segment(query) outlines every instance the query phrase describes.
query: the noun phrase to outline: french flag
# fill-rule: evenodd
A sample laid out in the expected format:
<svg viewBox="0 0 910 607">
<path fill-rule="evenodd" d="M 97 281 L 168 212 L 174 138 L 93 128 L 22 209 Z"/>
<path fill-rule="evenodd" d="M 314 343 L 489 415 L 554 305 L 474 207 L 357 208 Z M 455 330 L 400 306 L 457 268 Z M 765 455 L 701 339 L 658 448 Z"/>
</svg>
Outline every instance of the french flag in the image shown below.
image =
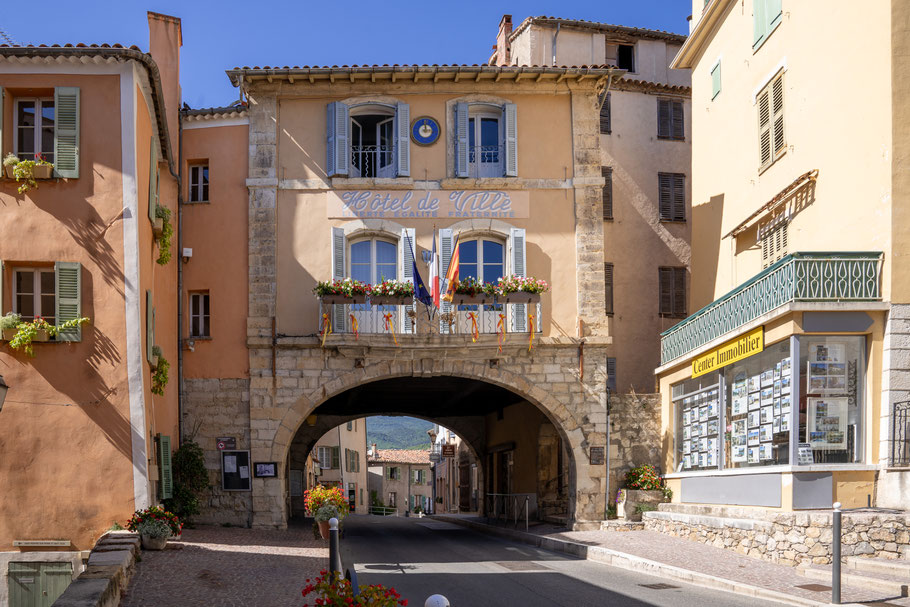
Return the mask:
<svg viewBox="0 0 910 607">
<path fill-rule="evenodd" d="M 436 230 L 434 229 L 431 257 L 429 264 L 429 278 L 430 288 L 433 305 L 438 308 L 440 307 L 440 297 L 439 262 L 436 244 Z"/>
</svg>

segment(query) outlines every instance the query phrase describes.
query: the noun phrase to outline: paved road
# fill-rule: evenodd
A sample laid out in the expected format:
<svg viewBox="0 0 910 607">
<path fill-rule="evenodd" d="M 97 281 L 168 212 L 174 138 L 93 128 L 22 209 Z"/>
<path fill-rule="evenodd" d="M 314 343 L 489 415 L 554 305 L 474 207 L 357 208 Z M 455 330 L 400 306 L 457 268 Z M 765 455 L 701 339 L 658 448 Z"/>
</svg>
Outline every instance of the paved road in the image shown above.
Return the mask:
<svg viewBox="0 0 910 607">
<path fill-rule="evenodd" d="M 454 607 L 523 607 L 542 606 L 677 607 L 696 605 L 700 607 L 771 607 L 778 604 L 663 579 L 495 538 L 449 523 L 427 519 L 362 516 L 350 516 L 344 521 L 345 537 L 342 542 L 345 567 L 355 562 L 359 584 L 381 584 L 395 587 L 412 607 L 422 607 L 427 596 L 436 593 L 445 595 Z M 670 588 L 650 588 L 646 585 L 664 583 Z"/>
</svg>

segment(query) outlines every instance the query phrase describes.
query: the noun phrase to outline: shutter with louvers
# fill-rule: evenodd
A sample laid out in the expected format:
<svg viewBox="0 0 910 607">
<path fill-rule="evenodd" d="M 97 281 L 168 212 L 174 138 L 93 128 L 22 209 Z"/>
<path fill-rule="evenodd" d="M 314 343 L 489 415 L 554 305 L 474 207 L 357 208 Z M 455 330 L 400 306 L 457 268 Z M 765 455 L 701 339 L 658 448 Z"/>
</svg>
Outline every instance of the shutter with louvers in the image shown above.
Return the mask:
<svg viewBox="0 0 910 607">
<path fill-rule="evenodd" d="M 80 134 L 80 89 L 76 87 L 55 87 L 55 94 L 54 165 L 57 176 L 67 178 L 78 178 L 80 166 L 79 154 Z"/>
<path fill-rule="evenodd" d="M 414 256 L 416 253 L 415 232 L 415 228 L 402 228 L 400 235 L 399 253 L 400 275 L 401 280 L 408 282 L 414 285 L 415 281 L 414 270 Z M 404 327 L 404 332 L 409 333 L 415 332 L 415 324 L 416 316 L 412 318 L 408 313 L 409 310 L 416 310 L 416 296 L 415 301 L 410 305 L 405 305 L 401 306 L 401 317 L 399 326 Z"/>
<path fill-rule="evenodd" d="M 173 472 L 171 456 L 171 437 L 158 434 L 160 478 L 159 485 L 160 499 L 169 499 L 173 497 Z"/>
<path fill-rule="evenodd" d="M 770 163 L 772 156 L 770 101 L 770 92 L 767 88 L 758 96 L 758 115 L 759 137 L 759 149 L 760 167 L 763 167 Z"/>
<path fill-rule="evenodd" d="M 614 269 L 612 263 L 604 263 L 605 300 L 605 313 L 609 315 L 613 314 L 614 310 L 613 305 L 613 275 Z"/>
<path fill-rule="evenodd" d="M 525 229 L 517 228 L 510 228 L 511 274 L 522 277 L 526 276 L 526 233 Z M 512 330 L 515 332 L 533 331 L 533 327 L 528 327 L 526 304 L 513 304 L 511 312 L 512 316 Z"/>
<path fill-rule="evenodd" d="M 154 331 L 153 300 L 151 291 L 147 289 L 146 294 L 146 350 L 147 360 L 151 362 L 153 357 L 152 349 L 154 345 Z"/>
<path fill-rule="evenodd" d="M 409 133 L 410 127 L 409 108 L 409 104 L 398 102 L 397 107 L 395 119 L 396 119 L 397 147 L 396 153 L 397 157 L 397 176 L 404 177 L 410 176 L 410 142 Z"/>
<path fill-rule="evenodd" d="M 603 194 L 603 219 L 608 220 L 613 220 L 613 188 L 612 177 L 613 171 L 612 167 L 602 167 L 602 175 L 604 179 Z"/>
<path fill-rule="evenodd" d="M 673 185 L 672 208 L 672 219 L 675 221 L 685 221 L 686 217 L 685 208 L 685 178 L 684 174 L 673 174 L 672 185 Z"/>
<path fill-rule="evenodd" d="M 440 279 L 442 280 L 447 274 L 449 265 L 453 257 L 454 237 L 452 229 L 439 229 L 440 254 Z M 452 311 L 453 307 L 451 303 L 445 301 L 441 301 L 441 312 L 444 314 Z M 450 329 L 449 325 L 440 318 L 440 333 L 449 333 Z M 440 287 L 443 294 L 444 294 L 444 287 Z"/>
<path fill-rule="evenodd" d="M 455 109 L 455 122 L 456 132 L 455 151 L 456 177 L 465 178 L 469 176 L 468 162 L 469 156 L 469 137 L 468 133 L 469 127 L 469 112 L 467 103 L 457 103 Z"/>
<path fill-rule="evenodd" d="M 672 220 L 672 206 L 673 180 L 671 174 L 659 173 L 658 177 L 659 181 L 659 218 L 662 220 Z"/>
<path fill-rule="evenodd" d="M 504 113 L 505 153 L 505 176 L 513 177 L 517 176 L 517 106 L 513 103 L 506 103 L 504 106 Z"/>
<path fill-rule="evenodd" d="M 673 306 L 672 297 L 673 277 L 672 268 L 659 268 L 659 315 L 670 316 L 672 313 Z"/>
<path fill-rule="evenodd" d="M 331 448 L 331 452 L 332 468 L 335 469 L 340 469 L 340 447 L 334 446 Z"/>
<path fill-rule="evenodd" d="M 55 262 L 55 318 L 58 325 L 81 317 L 81 264 L 77 262 Z M 80 342 L 82 335 L 82 330 L 81 326 L 59 332 L 56 339 L 63 342 Z"/>
<path fill-rule="evenodd" d="M 673 315 L 677 317 L 686 317 L 686 270 L 683 268 L 673 268 Z"/>
<path fill-rule="evenodd" d="M 611 134 L 611 93 L 608 93 L 600 110 L 600 133 L 605 134 Z"/>
<path fill-rule="evenodd" d="M 328 177 L 339 176 L 347 176 L 349 171 L 349 134 L 350 123 L 348 106 L 341 102 L 332 102 L 327 105 L 327 166 L 326 171 Z"/>
<path fill-rule="evenodd" d="M 332 276 L 333 280 L 344 280 L 346 272 L 346 263 L 345 259 L 346 251 L 346 237 L 344 233 L 344 229 L 339 227 L 333 227 L 331 248 L 332 254 Z M 323 310 L 323 313 L 330 313 L 332 316 L 332 325 L 333 331 L 340 332 L 344 330 L 346 319 L 346 306 L 343 304 L 333 304 L 331 311 Z M 318 319 L 321 327 L 322 319 Z"/>
<path fill-rule="evenodd" d="M 616 392 L 616 358 L 608 357 L 607 360 L 607 386 L 612 392 Z"/>
<path fill-rule="evenodd" d="M 782 75 L 774 80 L 771 87 L 772 134 L 774 159 L 783 151 L 785 145 L 784 132 L 784 118 L 783 113 L 784 107 L 783 92 L 783 78 Z"/>
<path fill-rule="evenodd" d="M 158 204 L 158 157 L 157 153 L 158 147 L 154 137 L 150 138 L 150 159 L 149 178 L 148 211 L 148 217 L 153 223 L 156 218 L 156 212 Z"/>
<path fill-rule="evenodd" d="M 669 138 L 671 135 L 671 114 L 670 101 L 666 100 L 658 100 L 658 138 Z"/>
<path fill-rule="evenodd" d="M 670 103 L 671 110 L 672 132 L 672 138 L 681 140 L 685 139 L 684 122 L 684 110 L 682 102 L 675 101 Z"/>
</svg>

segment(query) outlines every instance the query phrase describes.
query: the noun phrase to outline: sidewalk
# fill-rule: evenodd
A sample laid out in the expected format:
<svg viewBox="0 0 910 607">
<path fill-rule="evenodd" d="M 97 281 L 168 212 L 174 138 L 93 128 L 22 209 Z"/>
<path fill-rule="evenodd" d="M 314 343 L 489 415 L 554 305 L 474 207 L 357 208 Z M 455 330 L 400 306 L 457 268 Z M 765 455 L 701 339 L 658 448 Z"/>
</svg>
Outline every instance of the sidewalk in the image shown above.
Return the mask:
<svg viewBox="0 0 910 607">
<path fill-rule="evenodd" d="M 830 580 L 822 582 L 799 574 L 795 568 L 775 564 L 697 542 L 649 531 L 569 531 L 549 525 L 536 525 L 525 532 L 485 524 L 484 518 L 473 516 L 437 515 L 432 517 L 542 548 L 571 554 L 626 569 L 639 571 L 697 585 L 799 606 L 814 606 L 831 604 Z M 910 598 L 899 598 L 867 588 L 856 588 L 842 584 L 842 604 L 861 603 L 878 607 L 910 607 Z M 820 585 L 824 590 L 809 590 L 807 586 Z"/>
</svg>

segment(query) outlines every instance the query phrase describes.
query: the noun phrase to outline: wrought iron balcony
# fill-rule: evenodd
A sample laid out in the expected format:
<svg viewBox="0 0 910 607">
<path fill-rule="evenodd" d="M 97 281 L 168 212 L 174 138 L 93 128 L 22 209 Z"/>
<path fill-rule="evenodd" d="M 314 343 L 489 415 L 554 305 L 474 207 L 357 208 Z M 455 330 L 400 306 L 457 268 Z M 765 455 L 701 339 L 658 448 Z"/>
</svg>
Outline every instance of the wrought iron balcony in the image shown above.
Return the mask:
<svg viewBox="0 0 910 607">
<path fill-rule="evenodd" d="M 880 288 L 881 252 L 822 252 L 818 253 L 795 253 L 787 256 L 744 283 L 661 334 L 661 364 L 666 364 L 740 327 L 785 304 L 798 301 L 817 302 L 878 301 L 881 297 Z"/>
<path fill-rule="evenodd" d="M 390 178 L 395 176 L 394 155 L 394 146 L 363 145 L 365 146 L 351 146 L 351 177 Z"/>
<path fill-rule="evenodd" d="M 492 145 L 488 146 L 475 146 L 469 149 L 469 177 L 474 178 L 487 178 L 502 177 L 504 174 L 504 149 L 502 145 Z"/>
</svg>

